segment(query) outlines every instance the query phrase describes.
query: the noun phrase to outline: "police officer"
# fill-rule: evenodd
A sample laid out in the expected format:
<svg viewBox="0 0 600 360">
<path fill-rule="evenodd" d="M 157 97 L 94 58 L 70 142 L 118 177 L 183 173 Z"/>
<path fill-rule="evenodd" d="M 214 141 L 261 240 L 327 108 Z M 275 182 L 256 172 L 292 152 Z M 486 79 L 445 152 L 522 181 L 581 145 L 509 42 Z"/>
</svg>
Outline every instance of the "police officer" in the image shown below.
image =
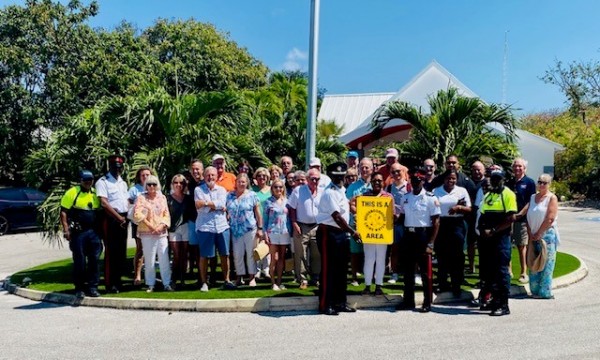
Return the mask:
<svg viewBox="0 0 600 360">
<path fill-rule="evenodd" d="M 513 215 L 517 212 L 516 194 L 504 186 L 504 170 L 492 170 L 490 178 L 490 189 L 485 195 L 480 205 L 480 211 L 479 228 L 482 241 L 486 241 L 490 247 L 490 253 L 487 257 L 489 277 L 486 281 L 491 285 L 492 299 L 490 306 L 492 316 L 500 316 L 510 314 L 508 302 L 510 287 L 510 278 L 509 267 L 511 256 L 511 241 L 510 236 L 511 226 L 514 219 Z"/>
<path fill-rule="evenodd" d="M 431 260 L 431 254 L 433 250 L 439 227 L 439 217 L 441 213 L 440 205 L 437 199 L 432 193 L 426 192 L 423 187 L 427 174 L 424 168 L 415 168 L 411 173 L 411 181 L 412 191 L 405 195 L 400 206 L 401 219 L 403 218 L 405 228 L 401 246 L 401 263 L 404 271 L 404 301 L 396 306 L 396 310 L 411 310 L 415 308 L 414 290 L 415 286 L 415 265 L 419 265 L 423 281 L 424 295 L 424 301 L 420 312 L 430 312 L 433 294 Z"/>
<path fill-rule="evenodd" d="M 123 274 L 126 257 L 127 236 L 128 228 L 127 212 L 129 207 L 128 196 L 128 186 L 121 176 L 123 170 L 124 158 L 117 155 L 113 155 L 108 158 L 109 166 L 109 171 L 106 175 L 101 177 L 96 183 L 97 194 L 100 199 L 102 207 L 105 211 L 103 226 L 103 233 L 106 251 L 105 252 L 105 285 L 108 292 L 119 293 L 122 282 L 121 278 Z"/>
<path fill-rule="evenodd" d="M 73 187 L 66 191 L 61 200 L 61 209 L 60 218 L 64 233 L 64 237 L 69 243 L 69 247 L 72 252 L 73 262 L 73 278 L 77 298 L 84 298 L 85 292 L 92 297 L 98 297 L 99 270 L 98 261 L 103 248 L 98 231 L 99 210 L 101 210 L 100 201 L 96 194 L 96 190 L 92 187 L 94 178 L 93 174 L 87 170 L 81 170 L 80 175 L 80 185 Z"/>
<path fill-rule="evenodd" d="M 327 166 L 327 172 L 332 181 L 325 190 L 318 207 L 317 222 L 319 224 L 317 232 L 317 242 L 321 256 L 321 270 L 319 300 L 319 312 L 328 315 L 336 315 L 340 312 L 353 312 L 357 311 L 346 303 L 346 280 L 349 246 L 348 232 L 357 243 L 362 242 L 360 234 L 348 225 L 350 211 L 343 184 L 347 168 L 346 164 L 342 162 L 337 162 Z"/>
</svg>

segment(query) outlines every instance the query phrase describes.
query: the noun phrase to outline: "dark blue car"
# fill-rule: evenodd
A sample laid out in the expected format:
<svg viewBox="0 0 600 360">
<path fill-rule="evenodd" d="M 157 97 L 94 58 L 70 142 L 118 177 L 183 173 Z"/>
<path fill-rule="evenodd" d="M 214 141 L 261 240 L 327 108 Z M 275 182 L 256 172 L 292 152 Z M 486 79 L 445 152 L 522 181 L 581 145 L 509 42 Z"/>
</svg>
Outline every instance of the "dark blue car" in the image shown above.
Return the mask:
<svg viewBox="0 0 600 360">
<path fill-rule="evenodd" d="M 35 189 L 29 188 L 0 188 L 0 236 L 11 230 L 22 229 L 29 229 L 36 228 L 40 225 L 37 222 L 37 208 L 46 198 L 46 194 Z"/>
</svg>

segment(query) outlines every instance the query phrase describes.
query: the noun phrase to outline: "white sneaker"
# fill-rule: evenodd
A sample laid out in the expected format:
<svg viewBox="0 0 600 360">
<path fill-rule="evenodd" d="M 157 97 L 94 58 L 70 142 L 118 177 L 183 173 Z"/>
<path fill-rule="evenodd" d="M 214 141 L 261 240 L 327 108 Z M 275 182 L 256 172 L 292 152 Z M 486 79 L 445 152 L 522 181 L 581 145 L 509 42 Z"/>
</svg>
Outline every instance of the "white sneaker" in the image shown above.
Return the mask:
<svg viewBox="0 0 600 360">
<path fill-rule="evenodd" d="M 208 292 L 209 290 L 208 285 L 205 283 L 204 282 L 200 290 L 202 292 Z"/>
<path fill-rule="evenodd" d="M 358 287 L 359 285 L 358 281 L 354 280 L 356 281 L 352 281 L 350 284 L 351 286 Z"/>
<path fill-rule="evenodd" d="M 529 276 L 525 274 L 524 274 L 520 276 L 518 280 L 519 282 L 524 284 L 529 282 Z"/>
<path fill-rule="evenodd" d="M 286 289 L 285 285 L 281 284 L 280 286 L 279 284 L 279 289 L 282 290 L 286 290 L 287 288 Z"/>
<path fill-rule="evenodd" d="M 397 273 L 393 273 L 391 276 L 391 277 L 388 281 L 388 283 L 393 284 L 394 284 L 398 281 L 398 277 L 399 278 Z"/>
<path fill-rule="evenodd" d="M 154 291 L 154 287 L 152 286 L 151 286 L 145 291 L 148 293 L 152 293 Z"/>
<path fill-rule="evenodd" d="M 420 275 L 416 275 L 415 278 L 415 284 L 422 286 L 423 285 L 421 276 Z"/>
<path fill-rule="evenodd" d="M 255 287 L 257 286 L 256 281 L 257 280 L 253 279 L 249 282 L 249 286 L 251 287 Z"/>
<path fill-rule="evenodd" d="M 260 268 L 256 273 L 255 275 L 255 279 L 260 279 L 261 277 L 261 271 Z"/>
<path fill-rule="evenodd" d="M 281 289 L 278 285 L 274 284 L 273 283 L 272 290 L 275 291 L 281 291 Z"/>
</svg>

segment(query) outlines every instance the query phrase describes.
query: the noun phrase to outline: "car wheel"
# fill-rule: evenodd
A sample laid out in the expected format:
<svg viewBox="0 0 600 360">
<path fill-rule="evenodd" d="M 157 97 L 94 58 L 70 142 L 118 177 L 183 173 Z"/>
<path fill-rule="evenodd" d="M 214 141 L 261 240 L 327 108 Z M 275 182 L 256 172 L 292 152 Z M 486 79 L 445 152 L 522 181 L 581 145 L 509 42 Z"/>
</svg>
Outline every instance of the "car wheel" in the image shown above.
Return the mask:
<svg viewBox="0 0 600 360">
<path fill-rule="evenodd" d="M 1 236 L 7 233 L 9 229 L 9 223 L 6 217 L 0 215 L 0 236 Z"/>
</svg>

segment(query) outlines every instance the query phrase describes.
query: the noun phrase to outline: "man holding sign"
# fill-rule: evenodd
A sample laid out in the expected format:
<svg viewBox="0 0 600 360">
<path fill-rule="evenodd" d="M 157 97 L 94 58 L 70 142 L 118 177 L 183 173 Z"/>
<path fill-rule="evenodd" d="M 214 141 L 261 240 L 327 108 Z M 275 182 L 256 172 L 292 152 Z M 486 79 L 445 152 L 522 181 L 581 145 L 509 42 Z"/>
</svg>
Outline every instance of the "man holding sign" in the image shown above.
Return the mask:
<svg viewBox="0 0 600 360">
<path fill-rule="evenodd" d="M 393 242 L 393 218 L 394 200 L 392 195 L 383 190 L 384 179 L 383 174 L 376 172 L 371 175 L 371 185 L 372 189 L 368 191 L 362 196 L 354 198 L 351 204 L 351 211 L 357 212 L 356 220 L 357 224 L 357 228 L 363 239 L 364 245 L 365 260 L 364 265 L 365 288 L 362 292 L 363 296 L 371 294 L 371 285 L 375 274 L 375 293 L 376 297 L 384 294 L 382 288 L 386 262 L 386 256 L 387 246 Z"/>
<path fill-rule="evenodd" d="M 416 264 L 419 264 L 422 274 L 424 293 L 424 300 L 421 312 L 430 312 L 433 294 L 432 283 L 431 255 L 434 245 L 434 241 L 437 235 L 439 227 L 439 219 L 441 212 L 440 205 L 436 197 L 432 193 L 426 192 L 423 187 L 426 177 L 426 171 L 421 168 L 416 168 L 410 173 L 412 191 L 404 196 L 400 209 L 401 217 L 404 221 L 405 230 L 401 245 L 402 265 L 404 269 L 404 302 L 397 305 L 396 310 L 411 310 L 415 308 L 414 290 L 415 286 L 414 276 Z"/>
<path fill-rule="evenodd" d="M 319 298 L 319 312 L 328 315 L 336 315 L 340 312 L 354 312 L 357 311 L 346 303 L 346 278 L 349 248 L 348 237 L 348 232 L 356 242 L 361 242 L 361 235 L 348 225 L 350 212 L 349 205 L 345 195 L 345 189 L 343 185 L 347 167 L 345 163 L 339 162 L 330 165 L 327 169 L 328 174 L 333 180 L 325 190 L 318 207 L 318 213 L 316 219 L 318 224 L 317 241 L 321 256 L 321 276 Z"/>
</svg>

